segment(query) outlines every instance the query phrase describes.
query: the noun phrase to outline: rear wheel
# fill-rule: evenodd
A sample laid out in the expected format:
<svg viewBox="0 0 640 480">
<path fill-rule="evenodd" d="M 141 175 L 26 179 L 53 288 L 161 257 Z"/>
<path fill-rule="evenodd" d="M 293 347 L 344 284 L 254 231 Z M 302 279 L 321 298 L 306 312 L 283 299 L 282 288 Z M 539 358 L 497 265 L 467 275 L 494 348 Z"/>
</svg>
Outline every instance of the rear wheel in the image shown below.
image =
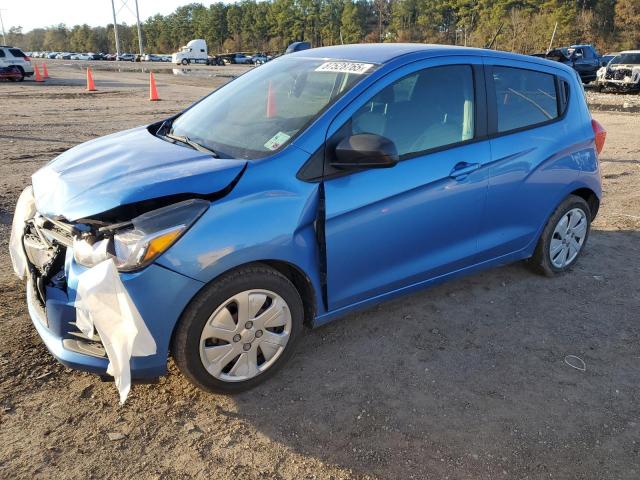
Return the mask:
<svg viewBox="0 0 640 480">
<path fill-rule="evenodd" d="M 265 265 L 257 264 L 238 269 L 223 276 L 208 286 L 195 298 L 184 312 L 175 332 L 172 344 L 172 352 L 179 368 L 194 384 L 207 391 L 233 393 L 250 389 L 273 375 L 291 356 L 302 330 L 304 312 L 301 298 L 295 287 L 285 276 Z"/>
<path fill-rule="evenodd" d="M 25 72 L 23 68 L 19 66 L 17 67 L 20 72 L 20 76 L 21 75 L 18 79 L 15 80 L 20 82 L 24 81 L 25 77 Z"/>
<path fill-rule="evenodd" d="M 571 194 L 559 205 L 549 220 L 540 238 L 530 263 L 538 272 L 551 277 L 567 270 L 577 261 L 583 250 L 590 232 L 591 214 L 590 209 L 586 201 L 580 197 Z"/>
</svg>

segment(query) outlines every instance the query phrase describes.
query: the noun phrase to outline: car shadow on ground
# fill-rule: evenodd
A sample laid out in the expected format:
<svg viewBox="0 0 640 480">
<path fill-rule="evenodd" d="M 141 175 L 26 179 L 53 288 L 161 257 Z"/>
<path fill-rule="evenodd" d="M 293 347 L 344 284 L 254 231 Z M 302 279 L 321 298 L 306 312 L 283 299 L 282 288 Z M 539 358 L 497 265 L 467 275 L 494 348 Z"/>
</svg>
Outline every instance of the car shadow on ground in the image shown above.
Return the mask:
<svg viewBox="0 0 640 480">
<path fill-rule="evenodd" d="M 637 368 L 640 306 L 639 282 L 640 262 L 640 231 L 594 231 L 585 254 L 570 273 L 551 279 L 534 275 L 521 262 L 459 280 L 356 314 L 306 334 L 293 361 L 265 385 L 234 398 L 238 413 L 273 440 L 329 463 L 388 478 L 445 478 L 445 474 L 491 478 L 549 474 L 556 476 L 626 478 L 638 463 L 636 440 L 640 374 Z M 584 361 L 586 371 L 571 367 L 571 354 Z"/>
</svg>

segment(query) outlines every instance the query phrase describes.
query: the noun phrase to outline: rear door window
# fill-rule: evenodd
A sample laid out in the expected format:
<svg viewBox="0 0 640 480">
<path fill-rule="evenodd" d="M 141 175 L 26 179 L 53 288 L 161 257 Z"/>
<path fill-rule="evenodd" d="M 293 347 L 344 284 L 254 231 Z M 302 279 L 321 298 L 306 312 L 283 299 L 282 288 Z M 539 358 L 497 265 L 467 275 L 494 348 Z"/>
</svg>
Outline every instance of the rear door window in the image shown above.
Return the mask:
<svg viewBox="0 0 640 480">
<path fill-rule="evenodd" d="M 495 95 L 497 122 L 497 131 L 501 133 L 545 123 L 559 117 L 555 76 L 546 73 L 517 68 L 497 66 L 492 66 L 493 87 L 495 91 Z"/>
<path fill-rule="evenodd" d="M 0 58 L 6 57 L 5 56 L 5 51 L 2 49 L 0 49 Z"/>
</svg>

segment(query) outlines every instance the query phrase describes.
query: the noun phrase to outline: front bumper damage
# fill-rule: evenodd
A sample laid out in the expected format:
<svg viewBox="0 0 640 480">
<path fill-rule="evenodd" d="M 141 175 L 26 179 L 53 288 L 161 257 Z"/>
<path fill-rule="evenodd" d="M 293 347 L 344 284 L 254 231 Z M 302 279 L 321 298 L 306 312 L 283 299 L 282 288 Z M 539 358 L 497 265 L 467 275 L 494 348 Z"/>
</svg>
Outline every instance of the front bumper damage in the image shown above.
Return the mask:
<svg viewBox="0 0 640 480">
<path fill-rule="evenodd" d="M 618 67 L 602 67 L 597 73 L 596 82 L 596 86 L 605 89 L 611 89 L 621 91 L 633 91 L 640 90 L 640 67 L 624 66 Z"/>
<path fill-rule="evenodd" d="M 132 380 L 145 380 L 165 374 L 172 331 L 184 308 L 201 287 L 202 283 L 155 264 L 133 273 L 119 273 L 110 259 L 92 268 L 83 267 L 74 260 L 69 224 L 43 217 L 35 211 L 32 192 L 29 186 L 18 200 L 11 234 L 10 251 L 13 265 L 17 275 L 26 281 L 28 310 L 34 326 L 50 352 L 62 363 L 71 368 L 114 377 L 123 403 L 126 398 Z"/>
</svg>

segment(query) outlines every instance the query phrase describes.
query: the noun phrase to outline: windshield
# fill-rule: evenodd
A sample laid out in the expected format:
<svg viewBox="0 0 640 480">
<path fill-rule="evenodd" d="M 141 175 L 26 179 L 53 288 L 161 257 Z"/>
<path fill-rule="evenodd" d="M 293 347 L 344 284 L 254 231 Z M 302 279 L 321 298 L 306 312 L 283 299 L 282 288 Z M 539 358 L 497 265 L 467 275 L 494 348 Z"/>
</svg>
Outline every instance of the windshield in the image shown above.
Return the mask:
<svg viewBox="0 0 640 480">
<path fill-rule="evenodd" d="M 640 53 L 625 53 L 615 57 L 611 60 L 610 65 L 619 64 L 640 64 Z"/>
<path fill-rule="evenodd" d="M 373 70 L 374 64 L 334 61 L 322 59 L 282 57 L 254 69 L 216 91 L 174 120 L 170 134 L 185 137 L 216 152 L 220 157 L 250 159 L 262 158 L 280 149 L 299 133 L 325 108 L 350 89 Z"/>
</svg>

